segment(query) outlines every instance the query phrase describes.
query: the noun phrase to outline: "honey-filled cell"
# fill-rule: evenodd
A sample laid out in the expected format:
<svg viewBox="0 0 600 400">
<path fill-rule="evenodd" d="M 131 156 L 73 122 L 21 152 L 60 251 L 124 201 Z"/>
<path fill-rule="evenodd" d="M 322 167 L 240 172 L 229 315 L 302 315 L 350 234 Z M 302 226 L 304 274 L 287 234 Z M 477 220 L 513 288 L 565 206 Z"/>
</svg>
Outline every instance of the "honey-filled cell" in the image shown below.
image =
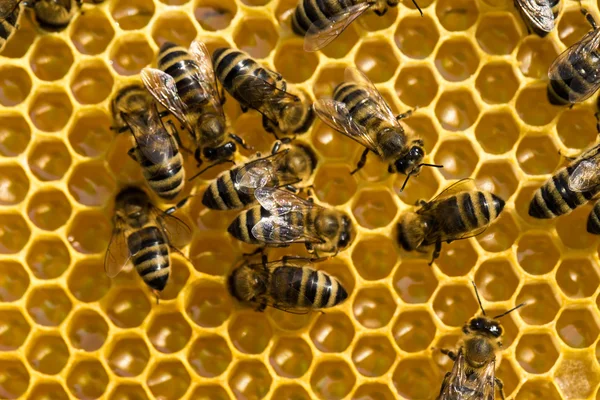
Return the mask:
<svg viewBox="0 0 600 400">
<path fill-rule="evenodd" d="M 352 308 L 354 317 L 363 327 L 370 329 L 377 329 L 385 326 L 389 323 L 395 312 L 397 307 L 396 302 L 387 288 L 375 287 L 362 289 L 356 294 Z"/>
<path fill-rule="evenodd" d="M 312 389 L 316 396 L 321 399 L 341 400 L 349 394 L 354 386 L 356 381 L 356 377 L 353 371 L 345 361 L 334 359 L 324 362 L 316 366 L 311 377 L 310 381 Z"/>
<path fill-rule="evenodd" d="M 191 382 L 191 378 L 186 368 L 179 360 L 171 359 L 167 359 L 157 363 L 155 367 L 149 372 L 146 379 L 146 383 L 155 398 L 169 398 L 176 399 L 180 398 L 187 392 Z"/>
<path fill-rule="evenodd" d="M 174 43 L 187 48 L 196 37 L 197 33 L 196 29 L 193 24 L 191 19 L 186 14 L 177 12 L 173 12 L 169 13 L 164 13 L 153 23 L 152 37 L 157 46 L 161 46 L 168 42 Z"/>
<path fill-rule="evenodd" d="M 396 45 L 402 53 L 411 58 L 418 59 L 424 59 L 432 53 L 439 39 L 440 35 L 434 20 L 427 15 L 423 17 L 408 15 L 401 19 L 397 29 L 394 34 L 394 38 Z"/>
<path fill-rule="evenodd" d="M 109 377 L 103 366 L 99 361 L 91 359 L 80 359 L 82 360 L 72 365 L 67 377 L 66 382 L 68 388 L 73 396 L 77 398 L 98 398 L 104 394 L 109 383 Z"/>
<path fill-rule="evenodd" d="M 0 302 L 12 302 L 18 300 L 23 297 L 30 284 L 29 274 L 19 262 L 13 261 L 7 261 L 0 264 Z"/>
<path fill-rule="evenodd" d="M 114 29 L 106 15 L 96 8 L 91 8 L 84 13 L 80 13 L 73 21 L 70 36 L 71 41 L 79 53 L 86 55 L 96 55 L 104 52 L 112 40 L 115 34 Z M 126 21 L 119 18 L 119 13 L 112 14 L 112 16 L 122 29 L 128 29 L 128 21 L 136 18 L 133 16 Z M 128 7 L 128 11 L 134 11 L 131 13 L 135 15 L 136 7 Z M 114 9 L 118 9 L 117 5 Z"/>
<path fill-rule="evenodd" d="M 0 155 L 7 157 L 15 157 L 24 152 L 28 145 L 31 137 L 31 130 L 27 121 L 21 114 L 5 111 L 0 117 Z"/>
</svg>

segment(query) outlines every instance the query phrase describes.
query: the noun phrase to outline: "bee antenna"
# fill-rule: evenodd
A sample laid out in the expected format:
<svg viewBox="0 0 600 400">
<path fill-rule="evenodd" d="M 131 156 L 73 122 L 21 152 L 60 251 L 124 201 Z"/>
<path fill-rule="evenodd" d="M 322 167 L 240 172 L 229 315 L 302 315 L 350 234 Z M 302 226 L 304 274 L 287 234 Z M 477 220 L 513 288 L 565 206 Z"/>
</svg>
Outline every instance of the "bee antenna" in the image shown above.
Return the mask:
<svg viewBox="0 0 600 400">
<path fill-rule="evenodd" d="M 479 304 L 481 310 L 484 316 L 486 316 L 486 313 L 483 307 L 478 291 L 474 281 L 471 281 L 472 285 L 473 285 L 477 300 Z"/>
<path fill-rule="evenodd" d="M 412 174 L 409 173 L 406 177 L 406 178 L 400 190 L 400 192 L 404 192 L 403 191 L 409 179 Z"/>
<path fill-rule="evenodd" d="M 443 168 L 443 165 L 436 164 L 422 163 L 418 165 L 417 166 L 415 169 L 418 169 L 425 166 L 429 167 L 442 168 Z M 408 174 L 400 190 L 398 191 L 403 192 L 404 189 L 409 179 L 414 173 L 413 174 L 412 172 Z"/>
<path fill-rule="evenodd" d="M 526 303 L 522 303 L 505 312 L 500 314 L 493 317 L 493 319 L 498 319 L 526 305 Z"/>
<path fill-rule="evenodd" d="M 419 168 L 424 166 L 438 168 L 443 168 L 443 165 L 439 164 L 435 164 L 423 163 L 418 165 Z"/>
</svg>

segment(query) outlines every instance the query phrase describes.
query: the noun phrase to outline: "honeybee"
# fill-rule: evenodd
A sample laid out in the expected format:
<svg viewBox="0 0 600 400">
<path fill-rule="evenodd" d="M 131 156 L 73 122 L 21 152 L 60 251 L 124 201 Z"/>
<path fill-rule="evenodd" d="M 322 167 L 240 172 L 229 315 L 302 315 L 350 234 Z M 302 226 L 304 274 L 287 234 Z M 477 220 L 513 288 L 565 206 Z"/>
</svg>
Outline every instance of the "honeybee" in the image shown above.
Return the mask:
<svg viewBox="0 0 600 400">
<path fill-rule="evenodd" d="M 118 93 L 112 103 L 113 114 L 118 125 L 124 124 L 120 131 L 130 129 L 136 145 L 129 150 L 128 155 L 141 166 L 143 175 L 151 189 L 163 199 L 170 200 L 176 197 L 184 187 L 185 175 L 182 156 L 178 147 L 178 132 L 171 122 L 168 129 L 160 118 L 156 105 L 145 89 L 139 85 L 132 85 L 124 88 Z"/>
<path fill-rule="evenodd" d="M 399 0 L 358 0 L 349 2 L 338 0 L 334 0 L 330 2 L 323 2 L 316 0 L 300 0 L 291 17 L 291 23 L 292 29 L 297 35 L 305 37 L 304 50 L 308 52 L 313 52 L 322 49 L 335 39 L 357 18 L 370 8 L 376 15 L 381 16 L 385 15 L 389 7 L 397 7 Z M 422 17 L 423 13 L 416 1 L 412 0 Z"/>
<path fill-rule="evenodd" d="M 464 334 L 457 353 L 446 349 L 440 350 L 454 361 L 452 372 L 446 373 L 437 400 L 493 400 L 495 396 L 495 388 L 497 384 L 501 398 L 505 399 L 502 381 L 495 374 L 496 353 L 502 349 L 502 341 L 503 329 L 497 320 L 525 305 L 520 304 L 510 310 L 491 318 L 487 317 L 474 282 L 472 282 L 482 315 L 473 318 L 463 326 L 462 330 Z"/>
<path fill-rule="evenodd" d="M 435 246 L 430 265 L 438 258 L 441 250 L 442 242 L 449 243 L 453 241 L 479 235 L 499 216 L 505 204 L 503 200 L 490 192 L 478 190 L 475 186 L 472 179 L 463 179 L 449 186 L 429 202 L 422 201 L 418 203 L 422 206 L 415 212 L 408 212 L 401 216 L 398 225 L 398 241 L 403 248 L 408 251 L 416 250 L 423 252 L 427 251 L 428 246 Z"/>
<path fill-rule="evenodd" d="M 239 137 L 231 133 L 226 134 L 226 121 L 222 106 L 223 100 L 217 89 L 217 85 L 209 52 L 205 45 L 199 41 L 194 41 L 188 50 L 172 43 L 167 42 L 161 46 L 158 57 L 158 69 L 152 68 L 144 68 L 141 74 L 144 84 L 153 97 L 180 121 L 187 129 L 196 145 L 195 158 L 200 166 L 203 162 L 203 158 L 218 164 L 231 160 L 237 150 L 236 142 L 246 149 L 244 141 Z"/>
<path fill-rule="evenodd" d="M 571 46 L 558 56 L 548 70 L 549 83 L 547 89 L 547 95 L 551 104 L 558 105 L 564 105 L 582 102 L 595 93 L 600 87 L 600 75 L 598 71 L 600 67 L 600 31 L 592 15 L 582 7 L 581 11 L 592 28 L 581 40 Z"/>
<path fill-rule="evenodd" d="M 256 311 L 262 312 L 268 306 L 289 312 L 300 314 L 315 310 L 333 307 L 347 300 L 348 294 L 340 282 L 335 278 L 324 272 L 313 269 L 306 259 L 290 257 L 285 257 L 280 260 L 268 262 L 264 255 L 262 262 L 253 264 L 246 263 L 233 270 L 228 279 L 228 288 L 231 295 L 242 302 L 256 305 Z"/>
<path fill-rule="evenodd" d="M 179 252 L 178 247 L 185 246 L 191 240 L 191 231 L 185 223 L 171 214 L 184 204 L 187 198 L 177 205 L 163 212 L 154 206 L 145 192 L 137 187 L 125 187 L 116 197 L 114 217 L 113 216 L 114 230 L 105 257 L 104 265 L 107 275 L 112 278 L 118 274 L 130 259 L 139 275 L 150 289 L 157 295 L 166 287 L 170 273 L 170 249 Z"/>
<path fill-rule="evenodd" d="M 203 195 L 202 203 L 208 208 L 218 210 L 229 210 L 242 208 L 255 203 L 254 190 L 265 186 L 272 187 L 285 187 L 289 189 L 291 185 L 295 185 L 309 179 L 316 167 L 317 161 L 316 154 L 308 145 L 296 143 L 285 150 L 279 150 L 279 142 L 274 146 L 270 156 L 253 160 L 243 165 L 235 167 L 222 173 L 210 183 Z"/>
<path fill-rule="evenodd" d="M 555 20 L 559 10 L 558 11 L 560 0 L 515 0 L 515 5 L 527 27 L 529 31 L 533 31 L 537 35 L 541 37 L 545 36 L 553 30 L 555 25 Z"/>
<path fill-rule="evenodd" d="M 600 143 L 585 151 L 567 166 L 560 169 L 536 191 L 529 207 L 528 215 L 540 219 L 548 219 L 567 214 L 596 197 L 600 190 Z"/>
<path fill-rule="evenodd" d="M 285 190 L 268 187 L 260 187 L 255 190 L 254 195 L 259 204 L 241 213 L 228 227 L 228 231 L 231 235 L 239 240 L 247 243 L 278 247 L 286 247 L 293 243 L 304 243 L 308 251 L 318 255 L 318 252 L 336 253 L 350 245 L 356 236 L 352 220 L 343 212 L 330 208 L 326 208 L 316 205 L 310 200 L 305 200 Z"/>
<path fill-rule="evenodd" d="M 410 112 L 395 117 L 388 105 L 374 85 L 362 72 L 357 69 L 348 67 L 345 71 L 345 82 L 338 85 L 333 94 L 333 99 L 319 99 L 313 106 L 318 117 L 329 126 L 366 147 L 356 168 L 350 174 L 355 173 L 365 165 L 369 150 L 376 154 L 384 161 L 389 163 L 388 171 L 391 173 L 398 172 L 408 175 L 400 191 L 404 189 L 410 176 L 418 174 L 423 166 L 440 168 L 444 166 L 422 163 L 425 153 L 423 141 L 419 138 L 411 138 L 404 130 L 398 121 L 410 115 Z"/>
<path fill-rule="evenodd" d="M 260 112 L 263 117 L 263 126 L 267 132 L 273 133 L 278 138 L 278 133 L 285 134 L 298 134 L 306 132 L 310 127 L 314 119 L 314 114 L 312 110 L 310 97 L 304 90 L 297 90 L 298 95 L 287 92 L 287 84 L 281 75 L 262 66 L 247 54 L 239 50 L 227 48 L 219 48 L 213 52 L 213 61 L 218 79 L 227 92 L 240 103 L 243 113 L 252 108 Z"/>
</svg>

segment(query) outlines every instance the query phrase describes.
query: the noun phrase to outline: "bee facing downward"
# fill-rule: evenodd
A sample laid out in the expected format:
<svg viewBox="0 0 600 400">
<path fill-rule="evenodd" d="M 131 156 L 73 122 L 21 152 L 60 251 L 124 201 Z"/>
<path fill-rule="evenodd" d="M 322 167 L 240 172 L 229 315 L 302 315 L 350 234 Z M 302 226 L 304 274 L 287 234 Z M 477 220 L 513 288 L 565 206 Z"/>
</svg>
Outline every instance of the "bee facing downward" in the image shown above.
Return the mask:
<svg viewBox="0 0 600 400">
<path fill-rule="evenodd" d="M 189 228 L 184 222 L 170 214 L 183 205 L 185 200 L 173 207 L 163 212 L 154 206 L 145 192 L 135 187 L 125 187 L 116 197 L 113 221 L 114 225 L 113 234 L 106 253 L 104 264 L 107 275 L 112 278 L 120 272 L 130 259 L 137 272 L 146 284 L 157 295 L 166 287 L 170 273 L 170 250 L 186 245 L 191 240 L 191 232 Z"/>
<path fill-rule="evenodd" d="M 246 148 L 244 141 L 235 134 L 226 134 L 226 122 L 222 107 L 223 100 L 217 90 L 217 85 L 209 52 L 205 45 L 199 41 L 194 41 L 188 50 L 169 42 L 162 45 L 158 57 L 158 69 L 150 68 L 144 68 L 141 74 L 144 84 L 153 97 L 180 121 L 190 133 L 196 145 L 195 157 L 199 165 L 203 163 L 203 158 L 217 164 L 231 160 L 237 150 L 236 142 Z"/>
<path fill-rule="evenodd" d="M 242 165 L 223 172 L 217 178 L 211 182 L 204 193 L 202 203 L 210 209 L 223 210 L 239 209 L 255 203 L 254 190 L 261 187 L 285 187 L 289 189 L 291 185 L 306 182 L 315 170 L 317 162 L 316 156 L 312 149 L 307 145 L 296 143 L 283 150 L 278 150 L 281 142 L 277 142 L 270 156 L 256 159 Z"/>
<path fill-rule="evenodd" d="M 112 107 L 117 127 L 121 126 L 120 130 L 130 130 L 135 141 L 135 146 L 130 149 L 128 153 L 130 157 L 140 164 L 144 177 L 148 184 L 157 195 L 167 200 L 173 199 L 180 193 L 184 186 L 185 174 L 183 163 L 183 158 L 178 148 L 178 134 L 176 129 L 171 123 L 168 130 L 160 118 L 155 103 L 142 86 L 132 85 L 122 89 L 113 100 Z"/>
<path fill-rule="evenodd" d="M 350 173 L 355 173 L 365 165 L 369 151 L 375 153 L 385 162 L 389 163 L 388 171 L 392 173 L 397 172 L 408 175 L 401 189 L 403 190 L 410 176 L 418 174 L 423 166 L 440 168 L 443 166 L 422 163 L 425 153 L 423 141 L 419 138 L 412 138 L 404 130 L 398 121 L 410 115 L 410 113 L 394 116 L 390 108 L 377 89 L 365 75 L 356 68 L 345 68 L 345 81 L 334 90 L 333 99 L 321 99 L 314 103 L 315 112 L 320 119 L 334 129 L 354 140 L 366 148 L 355 170 Z"/>
<path fill-rule="evenodd" d="M 408 251 L 427 251 L 429 246 L 435 245 L 430 266 L 440 254 L 442 242 L 450 243 L 455 240 L 464 239 L 481 234 L 499 215 L 503 209 L 505 202 L 495 195 L 486 191 L 477 190 L 472 179 L 463 179 L 451 185 L 429 202 L 420 201 L 421 208 L 415 212 L 409 212 L 402 215 L 398 224 L 398 241 L 403 248 Z"/>
<path fill-rule="evenodd" d="M 346 300 L 348 296 L 347 292 L 337 279 L 322 271 L 317 271 L 307 264 L 307 259 L 288 257 L 268 263 L 265 255 L 261 264 L 245 264 L 235 269 L 228 278 L 228 288 L 231 295 L 241 302 L 257 305 L 256 311 L 260 312 L 269 306 L 288 312 L 301 314 L 313 310 L 333 307 L 340 304 Z"/>
<path fill-rule="evenodd" d="M 355 230 L 351 219 L 343 212 L 330 208 L 321 207 L 309 200 L 305 200 L 285 190 L 267 187 L 262 187 L 255 190 L 254 195 L 260 204 L 253 207 L 241 213 L 230 225 L 227 230 L 232 236 L 246 243 L 277 247 L 286 247 L 293 243 L 304 243 L 309 252 L 337 253 L 350 245 L 355 237 Z"/>
<path fill-rule="evenodd" d="M 481 311 L 483 315 L 473 318 L 464 325 L 462 330 L 464 335 L 462 339 L 457 353 L 446 349 L 440 350 L 453 360 L 454 364 L 451 372 L 446 373 L 437 400 L 493 400 L 495 396 L 495 388 L 497 384 L 501 398 L 505 399 L 502 381 L 495 376 L 495 368 L 496 354 L 502 347 L 502 341 L 503 329 L 497 320 L 525 305 L 521 304 L 512 309 L 492 318 L 487 317 L 483 307 L 476 287 L 473 282 L 474 289 Z"/>
<path fill-rule="evenodd" d="M 544 37 L 554 29 L 555 24 L 555 20 L 558 14 L 560 4 L 560 0 L 515 0 L 515 5 L 528 29 L 540 37 Z"/>
</svg>

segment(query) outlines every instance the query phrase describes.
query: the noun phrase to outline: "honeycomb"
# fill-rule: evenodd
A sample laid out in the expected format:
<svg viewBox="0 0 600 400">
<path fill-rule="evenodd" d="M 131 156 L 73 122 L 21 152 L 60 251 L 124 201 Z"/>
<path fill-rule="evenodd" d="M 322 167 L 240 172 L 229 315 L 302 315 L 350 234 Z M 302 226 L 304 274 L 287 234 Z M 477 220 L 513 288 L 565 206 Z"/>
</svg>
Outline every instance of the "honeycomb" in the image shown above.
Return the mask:
<svg viewBox="0 0 600 400">
<path fill-rule="evenodd" d="M 569 109 L 550 106 L 545 97 L 545 74 L 554 57 L 589 30 L 576 2 L 565 2 L 556 30 L 543 39 L 528 34 L 510 0 L 419 0 L 424 17 L 406 0 L 383 16 L 365 15 L 321 53 L 303 53 L 303 41 L 277 22 L 297 0 L 108 0 L 100 6 L 86 5 L 63 33 L 43 33 L 25 18 L 0 59 L 0 398 L 45 399 L 304 399 L 434 399 L 451 360 L 431 348 L 452 348 L 460 337 L 460 326 L 479 310 L 469 280 L 476 282 L 487 310 L 494 315 L 526 300 L 530 305 L 503 319 L 505 349 L 496 367 L 508 397 L 519 399 L 600 399 L 599 239 L 584 230 L 591 204 L 555 220 L 534 220 L 526 212 L 533 193 L 565 160 L 558 153 L 574 154 L 596 141 L 595 99 Z M 234 302 L 226 292 L 225 275 L 249 248 L 227 237 L 226 227 L 237 213 L 206 210 L 197 195 L 179 213 L 195 231 L 192 243 L 183 250 L 189 261 L 175 253 L 171 279 L 158 305 L 134 271 L 124 271 L 111 281 L 103 272 L 103 257 L 112 231 L 111 218 L 115 194 L 124 184 L 143 184 L 139 167 L 125 155 L 130 145 L 130 135 L 111 132 L 110 98 L 122 87 L 138 79 L 139 70 L 153 62 L 159 46 L 167 40 L 186 46 L 196 37 L 206 42 L 211 51 L 222 45 L 235 46 L 279 71 L 289 82 L 309 90 L 316 97 L 328 95 L 342 79 L 344 66 L 356 65 L 377 84 L 395 112 L 418 109 L 405 125 L 424 139 L 430 160 L 444 165 L 444 169 L 426 169 L 399 194 L 404 176 L 387 174 L 387 166 L 373 156 L 356 176 L 349 175 L 363 149 L 318 121 L 301 139 L 313 145 L 320 159 L 314 180 L 316 199 L 349 212 L 358 228 L 358 237 L 350 249 L 317 266 L 339 278 L 350 294 L 348 302 L 327 312 L 293 316 L 274 309 L 259 314 Z M 394 221 L 419 199 L 429 199 L 453 180 L 472 176 L 479 186 L 508 200 L 502 216 L 483 235 L 443 246 L 441 256 L 431 268 L 418 255 L 402 252 L 393 237 Z M 273 138 L 264 132 L 257 112 L 243 113 L 230 97 L 224 107 L 233 129 L 258 151 L 268 152 Z M 286 254 L 304 254 L 301 245 L 272 251 L 271 259 Z M 586 0 L 583 5 L 598 17 L 598 4 Z M 194 191 L 202 191 L 207 181 L 198 181 Z M 208 180 L 224 169 L 207 172 Z M 191 159 L 187 171 L 196 170 Z"/>
</svg>

